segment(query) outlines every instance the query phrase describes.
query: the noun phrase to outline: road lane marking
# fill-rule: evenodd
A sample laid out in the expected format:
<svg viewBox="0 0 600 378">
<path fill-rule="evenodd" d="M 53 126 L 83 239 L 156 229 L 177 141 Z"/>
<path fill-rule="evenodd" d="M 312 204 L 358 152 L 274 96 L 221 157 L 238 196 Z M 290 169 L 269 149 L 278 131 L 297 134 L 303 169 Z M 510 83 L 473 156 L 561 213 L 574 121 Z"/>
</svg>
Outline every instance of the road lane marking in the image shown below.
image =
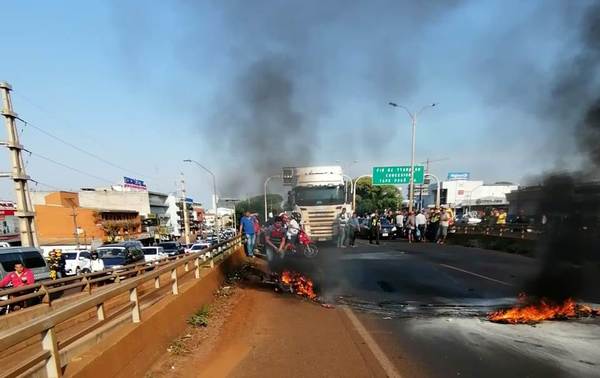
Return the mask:
<svg viewBox="0 0 600 378">
<path fill-rule="evenodd" d="M 458 271 L 478 277 L 484 279 L 501 284 L 507 286 L 514 286 L 513 284 L 509 283 L 489 277 L 472 272 L 455 267 L 450 265 L 444 264 L 438 264 L 438 265 L 451 269 Z"/>
<path fill-rule="evenodd" d="M 372 337 L 364 326 L 348 306 L 341 306 L 344 312 L 349 319 L 356 330 L 377 360 L 388 377 L 393 378 L 401 378 L 401 375 L 397 371 L 393 364 Z"/>
</svg>

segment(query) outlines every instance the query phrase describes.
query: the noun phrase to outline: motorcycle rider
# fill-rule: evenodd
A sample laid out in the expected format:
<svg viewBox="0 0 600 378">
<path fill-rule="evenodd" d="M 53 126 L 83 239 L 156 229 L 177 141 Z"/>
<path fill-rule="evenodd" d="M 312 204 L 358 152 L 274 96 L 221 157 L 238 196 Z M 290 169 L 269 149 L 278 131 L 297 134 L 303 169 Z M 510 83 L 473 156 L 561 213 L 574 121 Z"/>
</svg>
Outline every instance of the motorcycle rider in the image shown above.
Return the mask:
<svg viewBox="0 0 600 378">
<path fill-rule="evenodd" d="M 99 256 L 98 252 L 94 250 L 95 251 L 92 251 L 90 255 L 91 257 L 90 262 L 90 266 L 91 272 L 98 272 L 104 270 L 104 265 L 103 260 L 99 258 Z"/>
<path fill-rule="evenodd" d="M 293 244 L 297 244 L 298 240 L 298 234 L 301 228 L 301 214 L 297 212 L 292 212 L 291 217 L 288 224 L 286 235 L 289 242 Z"/>
<path fill-rule="evenodd" d="M 62 251 L 59 249 L 53 249 L 49 254 L 47 260 L 48 266 L 50 270 L 50 276 L 53 281 L 60 277 L 64 276 L 64 260 L 62 257 Z"/>
<path fill-rule="evenodd" d="M 0 282 L 0 288 L 4 288 L 11 283 L 14 288 L 22 286 L 31 285 L 35 283 L 34 273 L 29 269 L 25 267 L 22 263 L 14 263 L 14 271 L 7 274 Z"/>
</svg>

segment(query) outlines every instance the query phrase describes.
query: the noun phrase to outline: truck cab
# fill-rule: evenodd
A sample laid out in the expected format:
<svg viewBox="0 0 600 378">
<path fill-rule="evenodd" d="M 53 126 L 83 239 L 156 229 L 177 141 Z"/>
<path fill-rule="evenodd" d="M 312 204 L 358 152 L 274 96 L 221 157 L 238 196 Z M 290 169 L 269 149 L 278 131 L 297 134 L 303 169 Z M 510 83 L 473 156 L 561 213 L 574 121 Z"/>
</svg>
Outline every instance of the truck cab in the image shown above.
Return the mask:
<svg viewBox="0 0 600 378">
<path fill-rule="evenodd" d="M 352 206 L 348 203 L 349 195 L 341 166 L 316 166 L 314 167 L 306 167 L 294 168 L 292 180 L 292 189 L 289 194 L 289 201 L 294 211 L 301 213 L 304 228 L 314 241 L 331 241 L 337 232 L 336 221 L 337 216 L 344 207 L 350 212 Z"/>
</svg>

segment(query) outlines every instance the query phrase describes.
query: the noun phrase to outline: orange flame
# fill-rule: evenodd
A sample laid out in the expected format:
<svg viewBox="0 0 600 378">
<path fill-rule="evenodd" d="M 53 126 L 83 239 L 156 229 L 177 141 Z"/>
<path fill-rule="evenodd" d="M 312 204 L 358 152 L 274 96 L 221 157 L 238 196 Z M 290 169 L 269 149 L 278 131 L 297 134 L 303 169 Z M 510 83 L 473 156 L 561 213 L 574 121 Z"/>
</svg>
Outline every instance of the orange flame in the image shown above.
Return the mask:
<svg viewBox="0 0 600 378">
<path fill-rule="evenodd" d="M 596 310 L 584 305 L 578 305 L 571 298 L 567 299 L 561 303 L 554 303 L 543 298 L 533 304 L 525 294 L 521 293 L 519 297 L 517 306 L 509 309 L 498 310 L 489 314 L 488 319 L 494 322 L 514 324 L 534 324 L 546 320 L 564 320 L 577 317 L 586 316 L 599 316 L 600 310 Z"/>
<path fill-rule="evenodd" d="M 298 295 L 313 299 L 317 297 L 316 293 L 314 291 L 313 284 L 312 280 L 306 277 L 299 273 L 295 272 L 291 272 L 286 270 L 282 272 L 280 279 L 282 283 L 290 287 L 291 290 Z"/>
</svg>

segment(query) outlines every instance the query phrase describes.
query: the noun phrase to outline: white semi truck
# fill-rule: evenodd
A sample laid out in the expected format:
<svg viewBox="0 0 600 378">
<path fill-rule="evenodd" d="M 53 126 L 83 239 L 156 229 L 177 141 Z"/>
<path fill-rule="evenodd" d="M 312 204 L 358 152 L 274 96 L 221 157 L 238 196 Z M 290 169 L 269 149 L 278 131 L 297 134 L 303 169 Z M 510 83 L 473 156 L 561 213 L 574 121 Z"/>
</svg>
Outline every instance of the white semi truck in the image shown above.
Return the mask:
<svg viewBox="0 0 600 378">
<path fill-rule="evenodd" d="M 350 213 L 351 205 L 349 200 L 351 196 L 349 187 L 346 183 L 341 166 L 315 166 L 308 167 L 293 168 L 290 196 L 289 201 L 294 211 L 301 213 L 305 230 L 314 241 L 325 241 L 332 240 L 337 233 L 336 218 L 343 207 Z"/>
</svg>

